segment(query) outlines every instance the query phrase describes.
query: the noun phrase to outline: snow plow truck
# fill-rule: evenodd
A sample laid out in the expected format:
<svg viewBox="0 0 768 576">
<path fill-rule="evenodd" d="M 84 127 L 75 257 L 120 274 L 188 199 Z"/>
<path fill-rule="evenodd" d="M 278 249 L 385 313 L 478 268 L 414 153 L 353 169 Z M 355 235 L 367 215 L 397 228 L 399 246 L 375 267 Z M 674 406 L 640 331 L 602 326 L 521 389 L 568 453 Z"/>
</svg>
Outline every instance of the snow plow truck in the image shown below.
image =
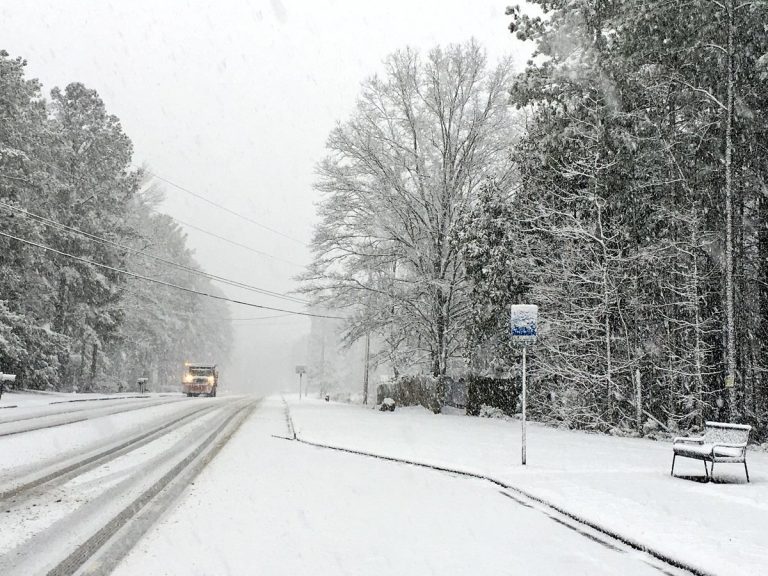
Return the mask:
<svg viewBox="0 0 768 576">
<path fill-rule="evenodd" d="M 211 397 L 215 397 L 217 393 L 218 381 L 218 373 L 216 365 L 185 363 L 182 381 L 182 392 L 189 396 L 195 396 L 206 395 Z"/>
</svg>

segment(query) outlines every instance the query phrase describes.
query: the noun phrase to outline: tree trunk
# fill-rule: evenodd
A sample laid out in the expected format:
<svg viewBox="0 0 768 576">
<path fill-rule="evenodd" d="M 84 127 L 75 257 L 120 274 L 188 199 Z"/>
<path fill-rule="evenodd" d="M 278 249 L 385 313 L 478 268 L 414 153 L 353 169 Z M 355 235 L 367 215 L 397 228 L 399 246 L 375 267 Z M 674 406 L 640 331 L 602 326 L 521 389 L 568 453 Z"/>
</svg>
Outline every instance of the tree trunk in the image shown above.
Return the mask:
<svg viewBox="0 0 768 576">
<path fill-rule="evenodd" d="M 369 387 L 369 378 L 370 356 L 370 332 L 366 332 L 365 351 L 365 361 L 364 376 L 363 399 L 363 404 L 367 405 L 368 401 Z"/>
<path fill-rule="evenodd" d="M 734 303 L 733 256 L 733 200 L 732 177 L 732 147 L 734 84 L 733 56 L 734 30 L 734 0 L 728 0 L 726 7 L 728 23 L 727 32 L 728 40 L 727 57 L 727 99 L 725 115 L 726 124 L 725 133 L 725 206 L 726 216 L 725 264 L 726 317 L 727 335 L 726 372 L 726 386 L 728 394 L 730 421 L 735 421 L 738 417 L 738 411 L 735 376 L 736 366 L 736 349 Z"/>
<path fill-rule="evenodd" d="M 695 381 L 696 422 L 699 427 L 703 426 L 704 419 L 703 414 L 704 403 L 703 398 L 704 389 L 703 374 L 703 359 L 701 318 L 700 301 L 698 291 L 698 264 L 695 252 L 693 258 L 693 274 L 690 282 L 691 288 L 691 298 L 693 302 L 694 310 L 694 333 L 695 340 L 694 347 Z M 693 240 L 692 245 L 695 251 L 695 231 L 692 232 Z"/>
<path fill-rule="evenodd" d="M 67 289 L 66 277 L 62 273 L 59 278 L 58 297 L 56 303 L 56 312 L 54 322 L 54 327 L 57 332 L 64 333 L 66 312 L 66 295 Z"/>
<path fill-rule="evenodd" d="M 758 236 L 758 281 L 759 319 L 758 324 L 759 332 L 756 344 L 758 357 L 754 363 L 758 367 L 756 379 L 757 394 L 761 398 L 756 410 L 765 410 L 768 406 L 768 387 L 765 383 L 765 368 L 768 364 L 768 198 L 762 194 L 759 198 L 759 218 L 760 226 Z"/>
<path fill-rule="evenodd" d="M 643 434 L 642 418 L 643 414 L 642 405 L 642 389 L 640 368 L 635 370 L 635 391 L 636 425 L 638 433 L 641 437 Z"/>
<path fill-rule="evenodd" d="M 605 371 L 608 414 L 609 421 L 613 422 L 614 403 L 613 398 L 614 394 L 612 376 L 612 355 L 611 338 L 610 315 L 610 295 L 608 271 L 608 256 L 606 242 L 603 230 L 601 209 L 598 205 L 597 212 L 599 237 L 601 244 L 603 256 L 602 271 L 602 298 L 604 318 Z"/>
<path fill-rule="evenodd" d="M 92 343 L 91 363 L 89 375 L 89 390 L 93 389 L 95 381 L 97 369 L 98 343 Z"/>
<path fill-rule="evenodd" d="M 446 332 L 444 308 L 445 298 L 441 288 L 438 287 L 434 302 L 435 310 L 435 330 L 436 334 L 432 362 L 433 360 L 432 372 L 434 377 L 439 378 L 445 374 L 444 356 L 446 344 Z"/>
</svg>

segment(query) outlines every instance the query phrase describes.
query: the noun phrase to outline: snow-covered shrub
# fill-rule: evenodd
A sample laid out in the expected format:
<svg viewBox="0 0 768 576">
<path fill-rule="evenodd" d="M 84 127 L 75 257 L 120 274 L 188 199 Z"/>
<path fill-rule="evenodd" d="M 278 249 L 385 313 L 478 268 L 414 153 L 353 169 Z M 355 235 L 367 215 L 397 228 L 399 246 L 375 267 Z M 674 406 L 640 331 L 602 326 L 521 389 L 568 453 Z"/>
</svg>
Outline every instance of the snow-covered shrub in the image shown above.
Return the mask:
<svg viewBox="0 0 768 576">
<path fill-rule="evenodd" d="M 643 424 L 643 431 L 645 435 L 658 431 L 659 426 L 657 422 L 648 418 Z"/>
<path fill-rule="evenodd" d="M 391 398 L 387 397 L 381 402 L 379 410 L 384 412 L 388 411 L 390 412 L 394 412 L 396 405 L 395 401 Z"/>
<path fill-rule="evenodd" d="M 424 375 L 402 375 L 390 385 L 383 385 L 381 392 L 395 401 L 398 406 L 405 406 L 420 405 L 434 411 L 437 379 L 433 377 Z"/>
<path fill-rule="evenodd" d="M 514 380 L 508 379 L 500 379 L 473 375 L 468 378 L 466 414 L 478 416 L 483 405 L 496 407 L 509 417 L 515 414 L 517 402 L 517 390 Z"/>
<path fill-rule="evenodd" d="M 465 408 L 467 403 L 467 381 L 463 377 L 456 379 L 449 377 L 444 377 L 444 400 L 445 404 L 457 408 Z"/>
<path fill-rule="evenodd" d="M 509 416 L 500 409 L 496 407 L 483 404 L 480 408 L 478 416 L 486 418 L 509 419 Z"/>
<path fill-rule="evenodd" d="M 347 391 L 334 391 L 330 393 L 330 399 L 335 402 L 344 403 L 351 403 L 351 393 Z"/>
<path fill-rule="evenodd" d="M 378 405 L 382 404 L 385 398 L 393 396 L 393 384 L 379 384 L 376 388 L 376 404 Z"/>
</svg>

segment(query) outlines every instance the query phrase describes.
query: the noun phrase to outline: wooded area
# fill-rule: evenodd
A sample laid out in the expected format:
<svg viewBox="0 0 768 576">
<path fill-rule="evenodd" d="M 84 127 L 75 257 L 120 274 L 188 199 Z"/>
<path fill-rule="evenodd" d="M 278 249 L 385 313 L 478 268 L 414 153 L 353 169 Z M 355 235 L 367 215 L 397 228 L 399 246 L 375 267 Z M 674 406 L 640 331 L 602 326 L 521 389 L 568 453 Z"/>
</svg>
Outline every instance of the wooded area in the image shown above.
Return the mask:
<svg viewBox="0 0 768 576">
<path fill-rule="evenodd" d="M 373 332 L 377 343 L 376 358 L 399 372 L 515 374 L 519 356 L 508 341 L 508 306 L 513 303 L 538 303 L 542 335 L 531 356 L 531 408 L 538 417 L 574 427 L 643 433 L 660 426 L 673 430 L 700 426 L 706 418 L 752 423 L 762 438 L 768 431 L 768 149 L 768 3 L 760 1 L 620 2 L 533 1 L 539 12 L 509 8 L 510 28 L 517 38 L 535 43 L 536 51 L 524 71 L 513 76 L 507 62 L 491 69 L 477 43 L 437 49 L 424 56 L 411 51 L 398 52 L 387 61 L 385 74 L 365 82 L 356 113 L 330 135 L 328 157 L 320 166 L 321 222 L 315 238 L 315 263 L 305 279 L 318 304 L 353 309 L 346 336 L 351 341 Z"/>
<path fill-rule="evenodd" d="M 131 164 L 132 145 L 116 117 L 108 113 L 97 93 L 76 82 L 51 92 L 50 99 L 44 99 L 39 82 L 25 78 L 25 62 L 0 51 L 0 369 L 16 374 L 19 387 L 58 390 L 111 390 L 132 388 L 138 377 L 149 377 L 151 385 L 178 384 L 182 362 L 196 353 L 223 358 L 229 346 L 229 312 L 224 304 L 135 278 L 142 275 L 216 293 L 208 280 L 164 264 L 159 258 L 197 270 L 183 231 L 171 218 L 155 211 L 163 193 Z"/>
</svg>

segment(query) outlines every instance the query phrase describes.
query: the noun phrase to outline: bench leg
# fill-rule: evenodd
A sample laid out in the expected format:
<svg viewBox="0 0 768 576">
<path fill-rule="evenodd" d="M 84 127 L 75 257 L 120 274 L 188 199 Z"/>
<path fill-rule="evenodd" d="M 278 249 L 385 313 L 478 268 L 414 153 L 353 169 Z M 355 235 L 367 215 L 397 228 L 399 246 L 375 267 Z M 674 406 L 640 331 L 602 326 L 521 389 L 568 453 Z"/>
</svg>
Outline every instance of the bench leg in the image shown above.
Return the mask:
<svg viewBox="0 0 768 576">
<path fill-rule="evenodd" d="M 750 482 L 749 477 L 747 465 L 746 461 L 745 459 L 744 464 L 747 481 L 748 483 Z"/>
<path fill-rule="evenodd" d="M 673 458 L 671 471 L 671 475 L 674 476 L 674 471 L 676 455 L 677 454 L 673 454 Z"/>
<path fill-rule="evenodd" d="M 714 481 L 714 459 L 711 463 L 711 468 L 708 479 Z M 706 467 L 706 460 L 705 462 L 705 469 Z"/>
</svg>

